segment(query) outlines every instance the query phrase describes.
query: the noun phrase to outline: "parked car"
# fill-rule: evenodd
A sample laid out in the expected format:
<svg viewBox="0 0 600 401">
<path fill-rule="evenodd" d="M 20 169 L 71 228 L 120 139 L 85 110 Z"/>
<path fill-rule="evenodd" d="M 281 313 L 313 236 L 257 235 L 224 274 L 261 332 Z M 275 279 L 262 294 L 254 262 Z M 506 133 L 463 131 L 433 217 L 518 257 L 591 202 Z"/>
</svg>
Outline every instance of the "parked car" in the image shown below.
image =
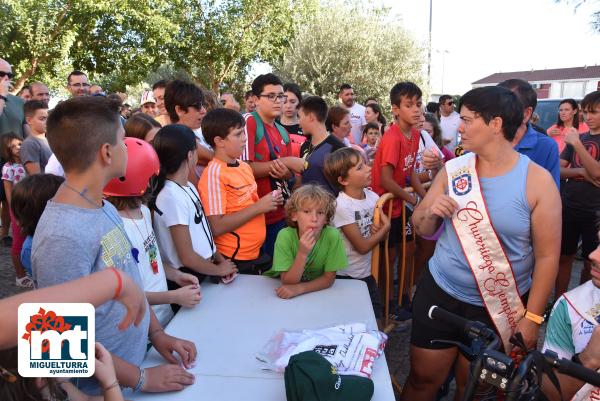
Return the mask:
<svg viewBox="0 0 600 401">
<path fill-rule="evenodd" d="M 546 130 L 551 126 L 557 122 L 558 113 L 559 105 L 562 99 L 539 99 L 536 107 L 535 111 L 539 116 L 539 122 L 536 124 Z M 574 99 L 579 103 L 581 102 L 581 99 Z"/>
</svg>

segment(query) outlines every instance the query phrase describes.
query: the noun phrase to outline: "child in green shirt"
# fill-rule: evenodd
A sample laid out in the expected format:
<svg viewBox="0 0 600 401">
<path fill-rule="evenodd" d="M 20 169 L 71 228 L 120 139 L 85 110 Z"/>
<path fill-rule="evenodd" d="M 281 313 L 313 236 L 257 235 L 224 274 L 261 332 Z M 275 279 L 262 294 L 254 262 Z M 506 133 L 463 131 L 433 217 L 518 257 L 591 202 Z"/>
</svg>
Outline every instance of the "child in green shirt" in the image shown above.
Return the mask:
<svg viewBox="0 0 600 401">
<path fill-rule="evenodd" d="M 342 239 L 338 230 L 328 225 L 335 212 L 335 200 L 329 192 L 318 185 L 309 184 L 301 187 L 295 191 L 285 205 L 286 216 L 288 227 L 280 231 L 276 240 L 272 268 L 267 274 L 274 277 L 280 275 L 282 284 L 276 291 L 277 295 L 281 298 L 288 299 L 306 293 L 328 288 L 334 283 L 336 272 L 347 267 L 348 263 Z"/>
</svg>

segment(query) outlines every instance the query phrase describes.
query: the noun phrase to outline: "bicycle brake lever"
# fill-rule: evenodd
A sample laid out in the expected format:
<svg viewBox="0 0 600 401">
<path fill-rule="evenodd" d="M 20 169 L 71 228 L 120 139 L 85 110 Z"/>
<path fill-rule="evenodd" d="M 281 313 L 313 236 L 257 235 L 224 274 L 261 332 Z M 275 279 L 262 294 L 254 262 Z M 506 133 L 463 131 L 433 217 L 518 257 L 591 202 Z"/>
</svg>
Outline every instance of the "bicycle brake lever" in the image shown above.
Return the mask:
<svg viewBox="0 0 600 401">
<path fill-rule="evenodd" d="M 477 356 L 472 350 L 460 342 L 448 340 L 431 340 L 431 344 L 446 344 L 453 345 L 459 348 L 459 349 L 464 356 L 470 361 L 474 360 Z"/>
</svg>

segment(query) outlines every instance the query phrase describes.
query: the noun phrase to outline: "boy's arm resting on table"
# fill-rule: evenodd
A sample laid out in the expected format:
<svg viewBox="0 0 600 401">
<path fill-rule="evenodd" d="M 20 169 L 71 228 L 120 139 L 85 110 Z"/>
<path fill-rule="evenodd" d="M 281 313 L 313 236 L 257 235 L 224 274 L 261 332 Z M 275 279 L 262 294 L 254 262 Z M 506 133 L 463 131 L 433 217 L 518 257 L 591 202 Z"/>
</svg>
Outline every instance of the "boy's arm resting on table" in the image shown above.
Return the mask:
<svg viewBox="0 0 600 401">
<path fill-rule="evenodd" d="M 335 281 L 336 272 L 329 272 L 325 271 L 323 275 L 313 280 L 294 284 L 284 284 L 282 279 L 282 285 L 276 289 L 276 294 L 281 298 L 287 299 L 307 293 L 317 291 L 331 287 Z"/>
<path fill-rule="evenodd" d="M 187 385 L 193 384 L 194 380 L 194 376 L 178 365 L 174 364 L 164 364 L 151 367 L 144 368 L 144 382 L 141 388 L 142 392 L 165 392 L 182 390 Z M 117 379 L 122 387 L 134 388 L 139 383 L 141 371 L 140 367 L 133 365 L 113 354 L 111 354 L 115 368 Z"/>
<path fill-rule="evenodd" d="M 416 197 L 405 190 L 394 180 L 394 168 L 391 164 L 387 164 L 382 167 L 381 174 L 381 186 L 388 192 L 392 193 L 394 196 L 411 204 L 414 205 L 416 204 Z"/>
<path fill-rule="evenodd" d="M 205 259 L 199 255 L 194 251 L 189 230 L 189 226 L 180 224 L 169 227 L 169 230 L 179 258 L 184 265 L 186 267 L 203 274 L 218 276 L 225 276 L 234 272 L 234 268 L 224 268 Z"/>
<path fill-rule="evenodd" d="M 282 284 L 295 284 L 300 283 L 305 267 L 307 259 L 308 253 L 304 253 L 299 251 L 296 256 L 292 265 L 288 271 L 282 271 L 280 274 Z"/>
</svg>

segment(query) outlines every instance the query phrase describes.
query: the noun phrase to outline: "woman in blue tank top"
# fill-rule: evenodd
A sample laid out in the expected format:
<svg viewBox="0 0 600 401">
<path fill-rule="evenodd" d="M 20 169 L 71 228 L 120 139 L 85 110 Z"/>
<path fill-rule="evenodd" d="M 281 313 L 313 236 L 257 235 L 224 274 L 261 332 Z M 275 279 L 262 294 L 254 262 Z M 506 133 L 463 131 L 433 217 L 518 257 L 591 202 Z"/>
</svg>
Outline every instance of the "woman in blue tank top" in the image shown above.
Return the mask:
<svg viewBox="0 0 600 401">
<path fill-rule="evenodd" d="M 548 297 L 554 285 L 558 265 L 561 229 L 561 205 L 558 191 L 551 176 L 547 171 L 513 149 L 513 142 L 518 143 L 524 132 L 521 128 L 524 118 L 523 107 L 516 95 L 507 89 L 498 87 L 485 87 L 471 90 L 463 96 L 459 107 L 462 121 L 460 128 L 463 148 L 476 155 L 476 171 L 491 223 L 512 270 L 517 290 L 526 312 L 525 316 L 515 316 L 516 332 L 521 332 L 528 347 L 534 348 Z M 495 330 L 493 315 L 498 313 L 498 309 L 486 309 L 475 274 L 479 274 L 477 264 L 472 271 L 469 261 L 476 259 L 471 252 L 482 252 L 481 248 L 469 247 L 465 238 L 459 238 L 452 223 L 452 218 L 459 205 L 448 193 L 448 174 L 445 167 L 437 176 L 425 198 L 414 211 L 413 221 L 417 234 L 429 237 L 445 224 L 433 256 L 417 287 L 413 303 L 413 316 L 411 340 L 411 370 L 403 392 L 403 400 L 432 400 L 454 365 L 457 385 L 457 399 L 461 399 L 468 372 L 469 363 L 452 344 L 431 344 L 432 340 L 467 341 L 459 331 L 426 316 L 432 305 L 437 305 L 466 319 L 480 321 Z M 532 108 L 527 108 L 524 115 L 528 119 Z M 473 157 L 471 153 L 461 158 Z"/>
</svg>

